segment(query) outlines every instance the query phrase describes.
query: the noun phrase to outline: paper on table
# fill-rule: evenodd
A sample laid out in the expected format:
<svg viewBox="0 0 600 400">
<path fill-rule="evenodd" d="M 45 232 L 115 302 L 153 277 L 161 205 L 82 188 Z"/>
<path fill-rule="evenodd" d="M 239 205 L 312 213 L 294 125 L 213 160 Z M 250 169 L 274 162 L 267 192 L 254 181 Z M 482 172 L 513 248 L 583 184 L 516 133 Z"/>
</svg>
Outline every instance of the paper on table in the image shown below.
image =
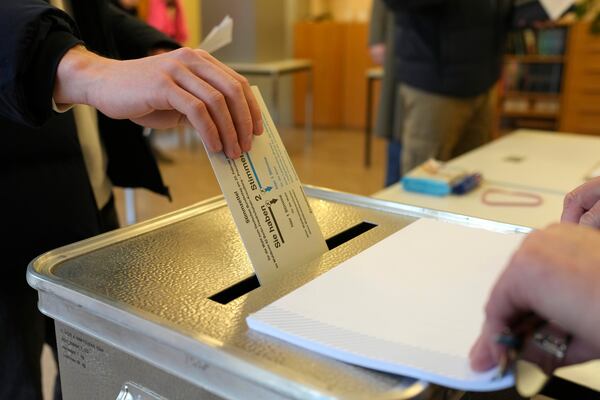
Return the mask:
<svg viewBox="0 0 600 400">
<path fill-rule="evenodd" d="M 484 319 L 484 306 L 491 288 L 511 255 L 521 242 L 523 235 L 498 233 L 434 220 L 422 219 L 415 222 L 247 318 L 250 328 L 348 363 L 411 377 L 462 390 L 486 391 L 509 387 L 513 382 L 512 375 L 494 381 L 495 370 L 477 374 L 469 368 L 468 352 L 478 335 Z"/>
<path fill-rule="evenodd" d="M 570 7 L 575 3 L 575 0 L 540 0 L 541 4 L 548 14 L 552 20 L 556 20 L 560 18 L 563 14 Z"/>
<path fill-rule="evenodd" d="M 211 53 L 227 45 L 232 42 L 233 20 L 228 14 L 221 22 L 221 23 L 213 28 L 202 42 L 199 47 L 201 49 Z"/>
<path fill-rule="evenodd" d="M 209 158 L 216 176 L 259 281 L 263 284 L 290 269 L 295 268 L 315 259 L 327 251 L 327 245 L 306 197 L 300 181 L 257 87 L 251 87 L 262 110 L 264 129 L 263 135 L 254 137 L 251 150 L 235 160 L 228 159 L 222 152 L 216 153 L 209 152 Z"/>
</svg>

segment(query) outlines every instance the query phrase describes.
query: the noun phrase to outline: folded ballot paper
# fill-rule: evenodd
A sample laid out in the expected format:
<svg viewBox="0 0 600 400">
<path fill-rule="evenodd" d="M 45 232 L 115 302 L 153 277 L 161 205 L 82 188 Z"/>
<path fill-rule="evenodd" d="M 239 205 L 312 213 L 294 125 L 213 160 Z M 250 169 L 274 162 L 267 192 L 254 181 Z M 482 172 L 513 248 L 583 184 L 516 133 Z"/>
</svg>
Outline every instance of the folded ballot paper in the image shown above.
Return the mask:
<svg viewBox="0 0 600 400">
<path fill-rule="evenodd" d="M 231 43 L 232 39 L 233 29 L 233 20 L 228 14 L 219 24 L 213 28 L 202 42 L 199 47 L 199 48 L 208 52 L 208 53 L 212 53 L 227 45 Z"/>
<path fill-rule="evenodd" d="M 328 249 L 324 238 L 304 192 L 300 181 L 257 87 L 251 87 L 261 107 L 264 127 L 264 134 L 254 137 L 251 151 L 242 154 L 240 158 L 233 160 L 226 157 L 223 152 L 215 153 L 209 152 L 209 158 L 257 277 L 262 284 L 274 279 L 292 268 L 301 266 L 325 253 Z"/>
<path fill-rule="evenodd" d="M 484 318 L 484 305 L 495 281 L 523 238 L 522 234 L 507 234 L 430 219 L 420 219 L 310 282 L 248 317 L 247 322 L 251 329 L 345 362 L 369 368 L 424 380 L 447 387 L 472 391 L 492 391 L 513 385 L 513 377 L 509 375 L 496 379 L 496 370 L 478 374 L 470 369 L 468 354 L 480 331 Z"/>
</svg>

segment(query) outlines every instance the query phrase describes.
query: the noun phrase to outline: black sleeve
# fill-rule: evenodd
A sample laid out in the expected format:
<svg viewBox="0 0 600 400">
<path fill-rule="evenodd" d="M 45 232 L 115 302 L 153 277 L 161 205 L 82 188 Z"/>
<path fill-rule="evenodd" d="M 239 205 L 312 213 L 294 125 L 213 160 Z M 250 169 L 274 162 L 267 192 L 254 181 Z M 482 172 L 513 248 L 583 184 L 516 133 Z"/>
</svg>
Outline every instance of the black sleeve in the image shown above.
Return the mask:
<svg viewBox="0 0 600 400">
<path fill-rule="evenodd" d="M 383 0 L 390 9 L 394 11 L 417 11 L 420 9 L 440 5 L 447 3 L 448 0 Z"/>
<path fill-rule="evenodd" d="M 2 40 L 0 47 L 0 116 L 25 125 L 38 126 L 44 123 L 52 114 L 51 102 L 57 66 L 60 60 L 69 49 L 82 42 L 78 39 L 76 25 L 68 15 L 40 0 L 18 0 L 10 1 L 2 0 L 0 4 L 0 36 Z"/>
<path fill-rule="evenodd" d="M 130 59 L 139 58 L 147 56 L 150 50 L 159 48 L 174 49 L 181 47 L 175 41 L 137 18 L 128 14 L 110 3 L 108 13 L 108 23 L 113 33 L 118 52 L 122 59 Z"/>
<path fill-rule="evenodd" d="M 392 28 L 386 25 L 388 20 L 387 16 L 388 10 L 382 0 L 374 0 L 372 4 L 370 21 L 369 26 L 368 41 L 368 45 L 371 46 L 378 44 L 385 43 L 387 35 L 387 30 Z"/>
<path fill-rule="evenodd" d="M 539 1 L 531 0 L 515 0 L 515 4 L 512 23 L 512 28 L 525 28 L 533 25 L 534 22 L 545 21 L 549 19 L 549 16 Z"/>
</svg>

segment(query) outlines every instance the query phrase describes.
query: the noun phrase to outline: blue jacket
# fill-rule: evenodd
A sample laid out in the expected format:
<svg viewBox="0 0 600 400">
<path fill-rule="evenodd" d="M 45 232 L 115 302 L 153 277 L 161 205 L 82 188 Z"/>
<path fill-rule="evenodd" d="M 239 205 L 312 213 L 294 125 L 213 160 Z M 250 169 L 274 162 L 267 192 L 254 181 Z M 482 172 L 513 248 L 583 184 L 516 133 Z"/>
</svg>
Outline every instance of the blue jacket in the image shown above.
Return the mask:
<svg viewBox="0 0 600 400">
<path fill-rule="evenodd" d="M 395 48 L 396 62 L 396 70 L 399 81 L 413 87 L 437 94 L 459 97 L 467 97 L 479 95 L 489 90 L 499 77 L 501 69 L 505 38 L 511 22 L 512 0 L 385 0 L 386 4 L 395 12 L 396 34 Z"/>
</svg>

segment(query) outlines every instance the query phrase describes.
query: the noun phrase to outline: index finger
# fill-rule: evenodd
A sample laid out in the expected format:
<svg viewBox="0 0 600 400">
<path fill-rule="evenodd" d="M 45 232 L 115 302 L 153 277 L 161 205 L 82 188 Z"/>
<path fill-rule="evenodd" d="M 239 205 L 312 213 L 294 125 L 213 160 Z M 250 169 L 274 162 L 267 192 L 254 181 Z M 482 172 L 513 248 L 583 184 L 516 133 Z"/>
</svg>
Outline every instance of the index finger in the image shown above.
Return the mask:
<svg viewBox="0 0 600 400">
<path fill-rule="evenodd" d="M 581 216 L 586 212 L 593 207 L 596 202 L 600 199 L 600 177 L 591 180 L 573 190 L 566 195 L 563 204 L 563 210 L 561 218 L 561 222 L 566 222 L 579 223 Z"/>
<path fill-rule="evenodd" d="M 263 131 L 263 124 L 261 111 L 257 100 L 256 99 L 246 78 L 239 74 L 230 67 L 222 63 L 210 54 L 207 54 L 207 59 L 212 63 L 217 65 L 235 79 L 242 84 L 243 91 L 252 117 L 253 125 L 253 131 L 255 135 L 260 135 Z"/>
</svg>

